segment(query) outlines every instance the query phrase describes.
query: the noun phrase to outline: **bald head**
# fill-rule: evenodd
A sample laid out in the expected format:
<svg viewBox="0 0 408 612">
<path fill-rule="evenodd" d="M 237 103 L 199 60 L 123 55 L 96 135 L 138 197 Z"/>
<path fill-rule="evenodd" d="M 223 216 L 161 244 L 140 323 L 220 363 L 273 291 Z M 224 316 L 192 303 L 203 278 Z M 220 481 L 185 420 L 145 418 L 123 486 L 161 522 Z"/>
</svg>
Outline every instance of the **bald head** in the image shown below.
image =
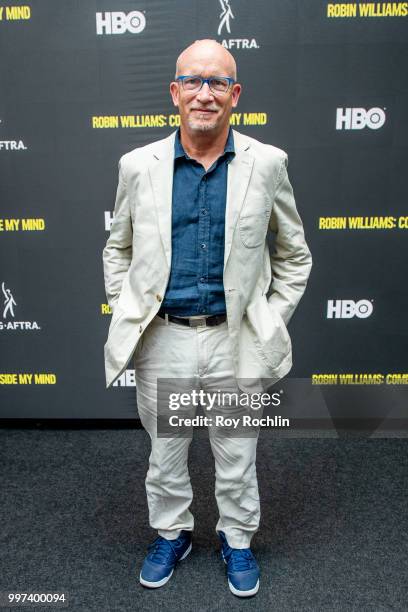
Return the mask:
<svg viewBox="0 0 408 612">
<path fill-rule="evenodd" d="M 202 67 L 205 66 L 209 73 L 221 76 L 228 76 L 236 80 L 237 76 L 236 62 L 231 53 L 218 42 L 211 39 L 195 40 L 195 42 L 182 51 L 177 60 L 175 77 L 185 74 L 201 74 Z M 223 74 L 221 75 L 217 72 L 212 72 L 212 67 L 219 69 L 222 65 Z M 197 70 L 193 69 L 197 65 Z"/>
</svg>

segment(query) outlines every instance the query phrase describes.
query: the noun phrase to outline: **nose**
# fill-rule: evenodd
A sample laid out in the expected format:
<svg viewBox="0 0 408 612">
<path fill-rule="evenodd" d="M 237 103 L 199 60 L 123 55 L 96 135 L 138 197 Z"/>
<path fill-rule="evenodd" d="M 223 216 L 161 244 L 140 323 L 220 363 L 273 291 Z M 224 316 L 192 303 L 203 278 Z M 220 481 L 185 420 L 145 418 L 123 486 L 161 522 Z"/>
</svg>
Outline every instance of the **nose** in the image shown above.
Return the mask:
<svg viewBox="0 0 408 612">
<path fill-rule="evenodd" d="M 209 87 L 209 83 L 203 83 L 203 84 L 200 90 L 197 95 L 197 98 L 201 101 L 205 101 L 212 100 L 214 96 Z"/>
</svg>

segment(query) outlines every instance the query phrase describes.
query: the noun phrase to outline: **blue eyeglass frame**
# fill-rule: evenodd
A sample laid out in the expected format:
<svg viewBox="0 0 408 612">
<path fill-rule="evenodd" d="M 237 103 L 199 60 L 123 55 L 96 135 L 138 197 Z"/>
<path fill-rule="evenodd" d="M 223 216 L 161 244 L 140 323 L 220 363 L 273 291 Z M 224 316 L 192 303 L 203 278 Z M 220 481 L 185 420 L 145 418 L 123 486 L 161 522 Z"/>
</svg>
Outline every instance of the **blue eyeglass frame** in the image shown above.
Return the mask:
<svg viewBox="0 0 408 612">
<path fill-rule="evenodd" d="M 204 78 L 198 75 L 181 75 L 174 80 L 179 81 L 183 81 L 187 78 L 196 78 L 201 80 L 201 85 L 199 89 L 195 93 L 199 92 L 205 83 L 207 83 L 210 90 L 214 93 L 218 94 L 223 93 L 227 93 L 233 84 L 237 81 L 230 77 L 226 77 L 222 76 L 222 77 L 213 76 L 208 78 Z M 213 92 L 210 86 L 210 80 L 215 78 L 224 79 L 228 81 L 229 85 L 226 92 Z"/>
</svg>

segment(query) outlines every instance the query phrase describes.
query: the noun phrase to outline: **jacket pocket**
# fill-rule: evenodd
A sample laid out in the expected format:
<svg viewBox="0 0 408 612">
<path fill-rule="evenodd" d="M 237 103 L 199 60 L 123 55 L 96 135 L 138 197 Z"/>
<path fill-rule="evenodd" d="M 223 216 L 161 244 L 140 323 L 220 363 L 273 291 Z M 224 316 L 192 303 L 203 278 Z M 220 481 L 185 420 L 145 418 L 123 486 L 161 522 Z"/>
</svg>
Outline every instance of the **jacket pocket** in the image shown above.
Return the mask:
<svg viewBox="0 0 408 612">
<path fill-rule="evenodd" d="M 270 306 L 265 295 L 262 295 L 254 302 L 248 305 L 246 312 L 249 323 L 254 335 L 254 343 L 257 348 L 260 355 L 273 368 L 278 367 L 283 360 L 291 353 L 292 346 L 290 336 L 286 326 L 281 316 L 277 310 Z"/>
<path fill-rule="evenodd" d="M 254 248 L 263 244 L 265 240 L 268 227 L 269 212 L 265 205 L 263 208 L 258 208 L 250 212 L 246 212 L 239 217 L 239 229 L 241 240 L 244 246 L 248 248 Z"/>
</svg>

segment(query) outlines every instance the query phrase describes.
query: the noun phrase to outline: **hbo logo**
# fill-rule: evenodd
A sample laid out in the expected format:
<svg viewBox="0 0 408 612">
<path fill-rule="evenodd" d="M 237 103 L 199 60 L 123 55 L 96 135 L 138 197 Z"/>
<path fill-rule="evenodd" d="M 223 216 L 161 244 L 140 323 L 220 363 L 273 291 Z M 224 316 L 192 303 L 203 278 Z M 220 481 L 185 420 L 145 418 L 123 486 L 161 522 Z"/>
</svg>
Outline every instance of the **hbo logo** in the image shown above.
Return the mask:
<svg viewBox="0 0 408 612">
<path fill-rule="evenodd" d="M 371 302 L 363 299 L 357 302 L 350 300 L 328 300 L 327 313 L 327 318 L 353 318 L 355 315 L 359 318 L 367 318 L 372 314 L 373 306 Z"/>
<path fill-rule="evenodd" d="M 133 11 L 127 14 L 123 12 L 114 12 L 96 13 L 96 30 L 98 35 L 107 34 L 121 34 L 128 32 L 135 34 L 142 32 L 146 25 L 146 19 L 143 13 L 139 11 Z"/>
<path fill-rule="evenodd" d="M 386 117 L 384 110 L 378 107 L 374 107 L 366 111 L 364 108 L 337 108 L 336 115 L 336 130 L 346 129 L 347 130 L 362 129 L 365 127 L 372 129 L 379 129 L 384 125 Z"/>
</svg>

